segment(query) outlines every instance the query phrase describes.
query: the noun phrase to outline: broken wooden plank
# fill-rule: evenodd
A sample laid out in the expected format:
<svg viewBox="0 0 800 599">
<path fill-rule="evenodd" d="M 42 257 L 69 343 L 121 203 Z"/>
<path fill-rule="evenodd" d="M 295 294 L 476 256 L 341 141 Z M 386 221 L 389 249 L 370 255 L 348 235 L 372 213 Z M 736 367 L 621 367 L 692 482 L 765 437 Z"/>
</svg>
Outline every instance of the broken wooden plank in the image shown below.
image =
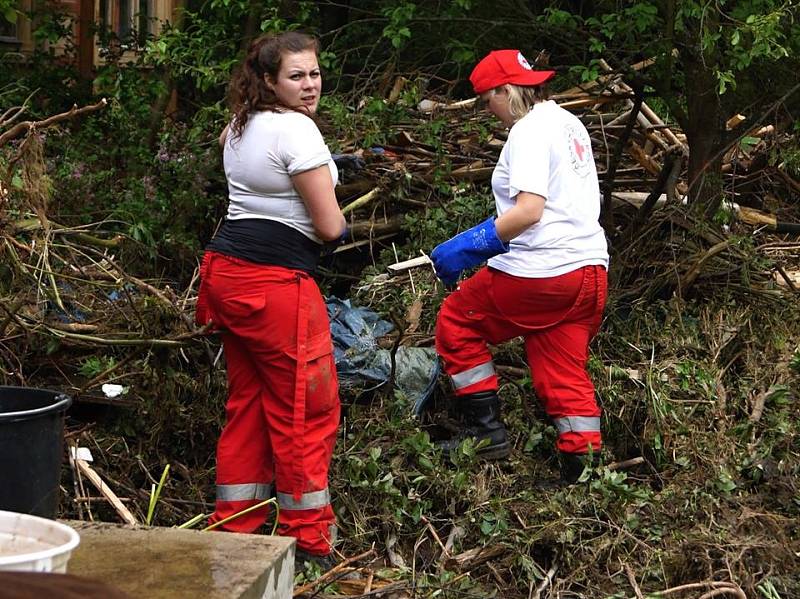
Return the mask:
<svg viewBox="0 0 800 599">
<path fill-rule="evenodd" d="M 96 471 L 85 461 L 81 459 L 74 459 L 74 464 L 78 471 L 88 479 L 95 487 L 111 504 L 123 520 L 130 525 L 138 525 L 139 521 L 135 517 L 124 505 L 117 495 L 108 487 Z"/>
<path fill-rule="evenodd" d="M 476 103 L 478 97 L 473 97 L 471 98 L 451 103 L 441 102 L 427 99 L 423 99 L 417 106 L 418 110 L 424 113 L 434 112 L 434 110 L 446 110 L 448 111 L 469 108 L 473 107 Z"/>
<path fill-rule="evenodd" d="M 726 130 L 732 130 L 737 127 L 746 120 L 745 116 L 741 114 L 736 114 L 727 120 L 726 125 Z"/>
<path fill-rule="evenodd" d="M 429 257 L 425 255 L 422 256 L 399 262 L 387 266 L 387 269 L 393 274 L 397 274 L 404 271 L 422 266 L 433 265 Z"/>
</svg>

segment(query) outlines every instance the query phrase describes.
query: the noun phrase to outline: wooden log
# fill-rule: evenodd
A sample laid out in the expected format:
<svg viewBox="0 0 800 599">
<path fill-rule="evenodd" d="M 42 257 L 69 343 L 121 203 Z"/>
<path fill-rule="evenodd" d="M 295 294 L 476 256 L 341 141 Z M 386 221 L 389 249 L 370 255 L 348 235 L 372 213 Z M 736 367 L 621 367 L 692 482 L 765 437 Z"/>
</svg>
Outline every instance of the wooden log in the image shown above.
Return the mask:
<svg viewBox="0 0 800 599">
<path fill-rule="evenodd" d="M 644 150 L 644 149 L 635 142 L 631 142 L 629 146 L 629 153 L 636 161 L 650 173 L 657 176 L 660 173 L 661 169 L 660 165 L 649 155 Z"/>
<path fill-rule="evenodd" d="M 339 185 L 335 186 L 335 192 L 336 196 L 340 201 L 356 195 L 360 195 L 365 193 L 374 187 L 375 185 L 374 181 L 368 180 L 360 180 L 352 183 Z"/>
<path fill-rule="evenodd" d="M 380 191 L 380 187 L 375 187 L 369 192 L 361 196 L 343 208 L 341 210 L 342 214 L 346 214 L 354 210 L 367 204 L 371 201 L 378 196 L 378 192 Z"/>
<path fill-rule="evenodd" d="M 384 235 L 390 233 L 394 233 L 402 229 L 403 220 L 403 216 L 395 216 L 384 222 L 365 221 L 352 223 L 348 226 L 349 232 L 349 237 L 353 240 L 360 238 L 379 235 Z"/>
<path fill-rule="evenodd" d="M 775 229 L 777 223 L 777 218 L 773 215 L 768 214 L 752 208 L 742 206 L 734 205 L 737 216 L 741 221 L 754 226 L 765 225 Z"/>
<path fill-rule="evenodd" d="M 739 126 L 743 122 L 746 120 L 745 115 L 737 114 L 728 119 L 726 123 L 726 130 L 732 130 Z"/>
<path fill-rule="evenodd" d="M 505 553 L 506 549 L 500 545 L 492 545 L 484 547 L 477 547 L 466 551 L 445 560 L 445 567 L 449 570 L 463 571 L 472 569 L 488 561 Z"/>
</svg>

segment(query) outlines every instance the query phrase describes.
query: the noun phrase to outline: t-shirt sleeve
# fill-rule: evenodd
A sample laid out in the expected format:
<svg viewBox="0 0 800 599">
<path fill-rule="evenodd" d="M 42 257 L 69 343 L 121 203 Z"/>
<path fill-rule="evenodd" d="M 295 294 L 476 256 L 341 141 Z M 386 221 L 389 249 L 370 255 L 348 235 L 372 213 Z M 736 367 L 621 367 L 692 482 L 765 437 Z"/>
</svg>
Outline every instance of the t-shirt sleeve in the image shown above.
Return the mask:
<svg viewBox="0 0 800 599">
<path fill-rule="evenodd" d="M 547 199 L 549 194 L 550 162 L 550 138 L 542 129 L 536 130 L 529 125 L 516 131 L 512 131 L 506 144 L 508 151 L 507 155 L 509 175 L 509 197 L 513 198 L 523 191 L 539 195 Z"/>
<path fill-rule="evenodd" d="M 287 173 L 291 176 L 329 163 L 331 156 L 330 152 L 318 128 L 312 119 L 304 115 L 298 113 L 291 115 L 287 119 L 279 141 L 278 155 L 286 166 Z"/>
</svg>

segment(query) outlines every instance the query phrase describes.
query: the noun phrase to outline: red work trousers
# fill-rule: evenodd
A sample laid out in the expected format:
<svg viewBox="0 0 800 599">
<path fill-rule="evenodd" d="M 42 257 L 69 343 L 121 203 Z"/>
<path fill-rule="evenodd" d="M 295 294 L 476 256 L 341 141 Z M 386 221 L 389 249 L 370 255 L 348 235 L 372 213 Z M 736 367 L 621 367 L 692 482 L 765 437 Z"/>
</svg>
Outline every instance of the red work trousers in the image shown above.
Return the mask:
<svg viewBox="0 0 800 599">
<path fill-rule="evenodd" d="M 482 391 L 498 390 L 498 380 L 487 344 L 497 344 L 518 336 L 523 336 L 534 388 L 547 413 L 558 429 L 557 449 L 566 453 L 584 454 L 601 448 L 600 413 L 594 386 L 586 370 L 589 343 L 599 328 L 607 295 L 607 271 L 601 266 L 587 266 L 562 275 L 548 278 L 521 278 L 486 267 L 464 282 L 443 303 L 436 325 L 436 348 L 443 361 L 445 372 L 452 377 L 456 395 L 466 395 Z"/>
<path fill-rule="evenodd" d="M 279 534 L 296 537 L 298 547 L 314 554 L 329 554 L 335 534 L 335 517 L 329 500 L 328 473 L 339 421 L 340 407 L 329 321 L 322 296 L 314 280 L 307 273 L 281 267 L 260 265 L 208 251 L 201 266 L 201 285 L 196 315 L 200 325 L 212 321 L 221 333 L 228 375 L 228 394 L 225 425 L 217 446 L 217 486 L 216 509 L 209 522 L 218 522 L 275 495 L 279 506 Z M 268 506 L 226 522 L 221 527 L 231 531 L 254 532 L 266 521 Z"/>
</svg>

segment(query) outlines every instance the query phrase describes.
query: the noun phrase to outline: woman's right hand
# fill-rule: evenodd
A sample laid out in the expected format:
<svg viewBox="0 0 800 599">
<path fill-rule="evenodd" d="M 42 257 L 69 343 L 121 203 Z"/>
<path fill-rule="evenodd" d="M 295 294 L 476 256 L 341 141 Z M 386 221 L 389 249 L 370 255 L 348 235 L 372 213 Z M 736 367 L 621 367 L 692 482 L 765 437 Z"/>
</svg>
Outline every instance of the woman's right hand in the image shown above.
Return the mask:
<svg viewBox="0 0 800 599">
<path fill-rule="evenodd" d="M 229 131 L 230 125 L 226 125 L 220 135 L 218 139 L 220 147 L 224 148 L 227 138 L 227 136 Z"/>
<path fill-rule="evenodd" d="M 303 199 L 312 221 L 317 236 L 324 241 L 331 241 L 338 240 L 344 233 L 346 226 L 346 220 L 339 207 L 335 194 L 333 183 L 329 166 L 326 164 L 319 167 L 291 176 L 294 187 Z"/>
</svg>

